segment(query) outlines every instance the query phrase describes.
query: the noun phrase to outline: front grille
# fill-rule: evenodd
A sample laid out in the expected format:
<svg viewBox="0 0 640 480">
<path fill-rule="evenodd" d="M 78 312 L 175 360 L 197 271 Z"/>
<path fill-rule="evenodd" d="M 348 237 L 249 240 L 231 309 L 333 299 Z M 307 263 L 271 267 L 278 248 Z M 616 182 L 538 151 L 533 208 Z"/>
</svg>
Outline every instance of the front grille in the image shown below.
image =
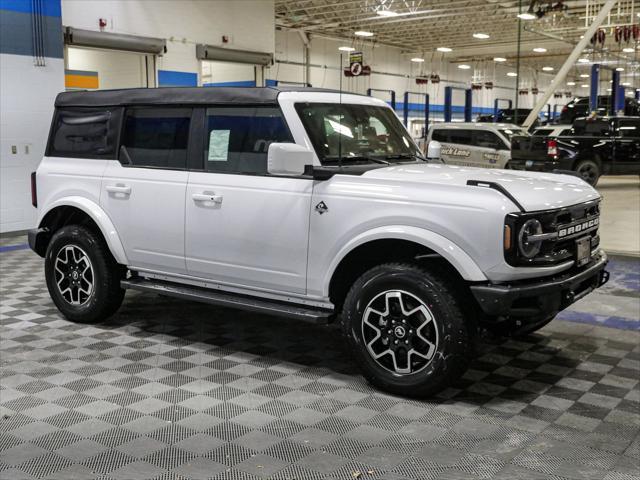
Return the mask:
<svg viewBox="0 0 640 480">
<path fill-rule="evenodd" d="M 598 231 L 600 212 L 600 201 L 596 200 L 569 207 L 553 210 L 520 215 L 508 215 L 507 224 L 511 225 L 515 240 L 520 227 L 527 219 L 534 218 L 540 221 L 542 225 L 543 233 L 557 233 L 558 237 L 542 241 L 540 254 L 531 259 L 527 259 L 519 255 L 516 241 L 510 252 L 505 252 L 505 257 L 508 263 L 515 266 L 549 266 L 575 259 L 576 255 L 576 241 L 586 236 L 590 237 L 592 251 L 598 248 L 600 241 Z"/>
</svg>

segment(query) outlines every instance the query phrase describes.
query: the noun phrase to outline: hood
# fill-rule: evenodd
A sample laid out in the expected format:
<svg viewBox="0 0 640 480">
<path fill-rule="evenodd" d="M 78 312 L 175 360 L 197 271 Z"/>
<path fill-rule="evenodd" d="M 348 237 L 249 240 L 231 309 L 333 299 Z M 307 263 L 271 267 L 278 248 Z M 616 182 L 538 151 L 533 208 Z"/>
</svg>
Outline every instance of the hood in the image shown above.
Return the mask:
<svg viewBox="0 0 640 480">
<path fill-rule="evenodd" d="M 599 194 L 595 189 L 579 178 L 570 175 L 508 170 L 488 169 L 437 164 L 411 164 L 387 167 L 371 170 L 363 174 L 365 178 L 402 181 L 418 183 L 463 186 L 470 188 L 487 188 L 481 186 L 467 185 L 467 181 L 490 182 L 497 184 L 501 187 L 527 211 L 535 211 L 559 208 L 578 204 L 600 198 Z"/>
</svg>

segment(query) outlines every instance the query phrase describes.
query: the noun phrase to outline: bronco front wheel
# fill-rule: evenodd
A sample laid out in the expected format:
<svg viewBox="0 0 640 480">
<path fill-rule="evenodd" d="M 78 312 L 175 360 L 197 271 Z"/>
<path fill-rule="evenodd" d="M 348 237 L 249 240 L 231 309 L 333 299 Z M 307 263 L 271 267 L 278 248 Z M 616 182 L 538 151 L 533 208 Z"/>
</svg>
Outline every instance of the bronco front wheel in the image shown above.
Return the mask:
<svg viewBox="0 0 640 480">
<path fill-rule="evenodd" d="M 345 300 L 342 319 L 343 330 L 354 356 L 364 375 L 373 385 L 393 393 L 412 396 L 426 396 L 445 388 L 465 371 L 472 355 L 476 327 L 463 314 L 459 302 L 460 295 L 454 284 L 441 275 L 433 274 L 415 264 L 383 264 L 366 272 L 354 284 Z"/>
</svg>

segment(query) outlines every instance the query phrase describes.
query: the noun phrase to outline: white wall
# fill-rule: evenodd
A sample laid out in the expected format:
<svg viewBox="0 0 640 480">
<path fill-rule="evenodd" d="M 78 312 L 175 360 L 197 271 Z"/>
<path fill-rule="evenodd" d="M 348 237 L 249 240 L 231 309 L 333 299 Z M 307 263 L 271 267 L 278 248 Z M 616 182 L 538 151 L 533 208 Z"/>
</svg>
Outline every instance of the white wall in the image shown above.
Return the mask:
<svg viewBox="0 0 640 480">
<path fill-rule="evenodd" d="M 46 66 L 34 67 L 33 56 L 0 54 L 0 232 L 7 232 L 25 230 L 34 227 L 36 219 L 36 209 L 31 206 L 30 183 L 29 173 L 34 171 L 43 156 L 53 111 L 53 101 L 57 93 L 64 90 L 64 63 L 62 59 L 46 58 Z M 15 155 L 12 150 L 15 145 L 16 151 Z"/>
<path fill-rule="evenodd" d="M 266 52 L 274 52 L 274 0 L 210 1 L 186 0 L 124 0 L 62 0 L 62 25 L 99 31 L 98 22 L 100 18 L 106 19 L 108 24 L 103 31 L 164 38 L 167 39 L 167 53 L 158 59 L 158 69 L 198 73 L 199 77 L 201 68 L 195 54 L 195 44 L 202 43 L 223 47 L 222 36 L 226 35 L 231 39 L 228 48 Z"/>
</svg>

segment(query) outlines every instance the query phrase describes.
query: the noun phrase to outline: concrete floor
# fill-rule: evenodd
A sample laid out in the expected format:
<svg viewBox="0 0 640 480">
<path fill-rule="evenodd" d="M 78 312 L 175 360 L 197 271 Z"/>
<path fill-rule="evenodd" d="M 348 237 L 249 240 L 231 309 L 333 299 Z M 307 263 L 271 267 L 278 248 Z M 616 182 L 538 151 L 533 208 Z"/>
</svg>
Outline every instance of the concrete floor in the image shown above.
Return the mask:
<svg viewBox="0 0 640 480">
<path fill-rule="evenodd" d="M 608 253 L 618 253 L 629 255 L 640 256 L 640 176 L 610 176 L 601 178 L 597 187 L 603 198 L 600 235 L 603 247 Z"/>
</svg>

